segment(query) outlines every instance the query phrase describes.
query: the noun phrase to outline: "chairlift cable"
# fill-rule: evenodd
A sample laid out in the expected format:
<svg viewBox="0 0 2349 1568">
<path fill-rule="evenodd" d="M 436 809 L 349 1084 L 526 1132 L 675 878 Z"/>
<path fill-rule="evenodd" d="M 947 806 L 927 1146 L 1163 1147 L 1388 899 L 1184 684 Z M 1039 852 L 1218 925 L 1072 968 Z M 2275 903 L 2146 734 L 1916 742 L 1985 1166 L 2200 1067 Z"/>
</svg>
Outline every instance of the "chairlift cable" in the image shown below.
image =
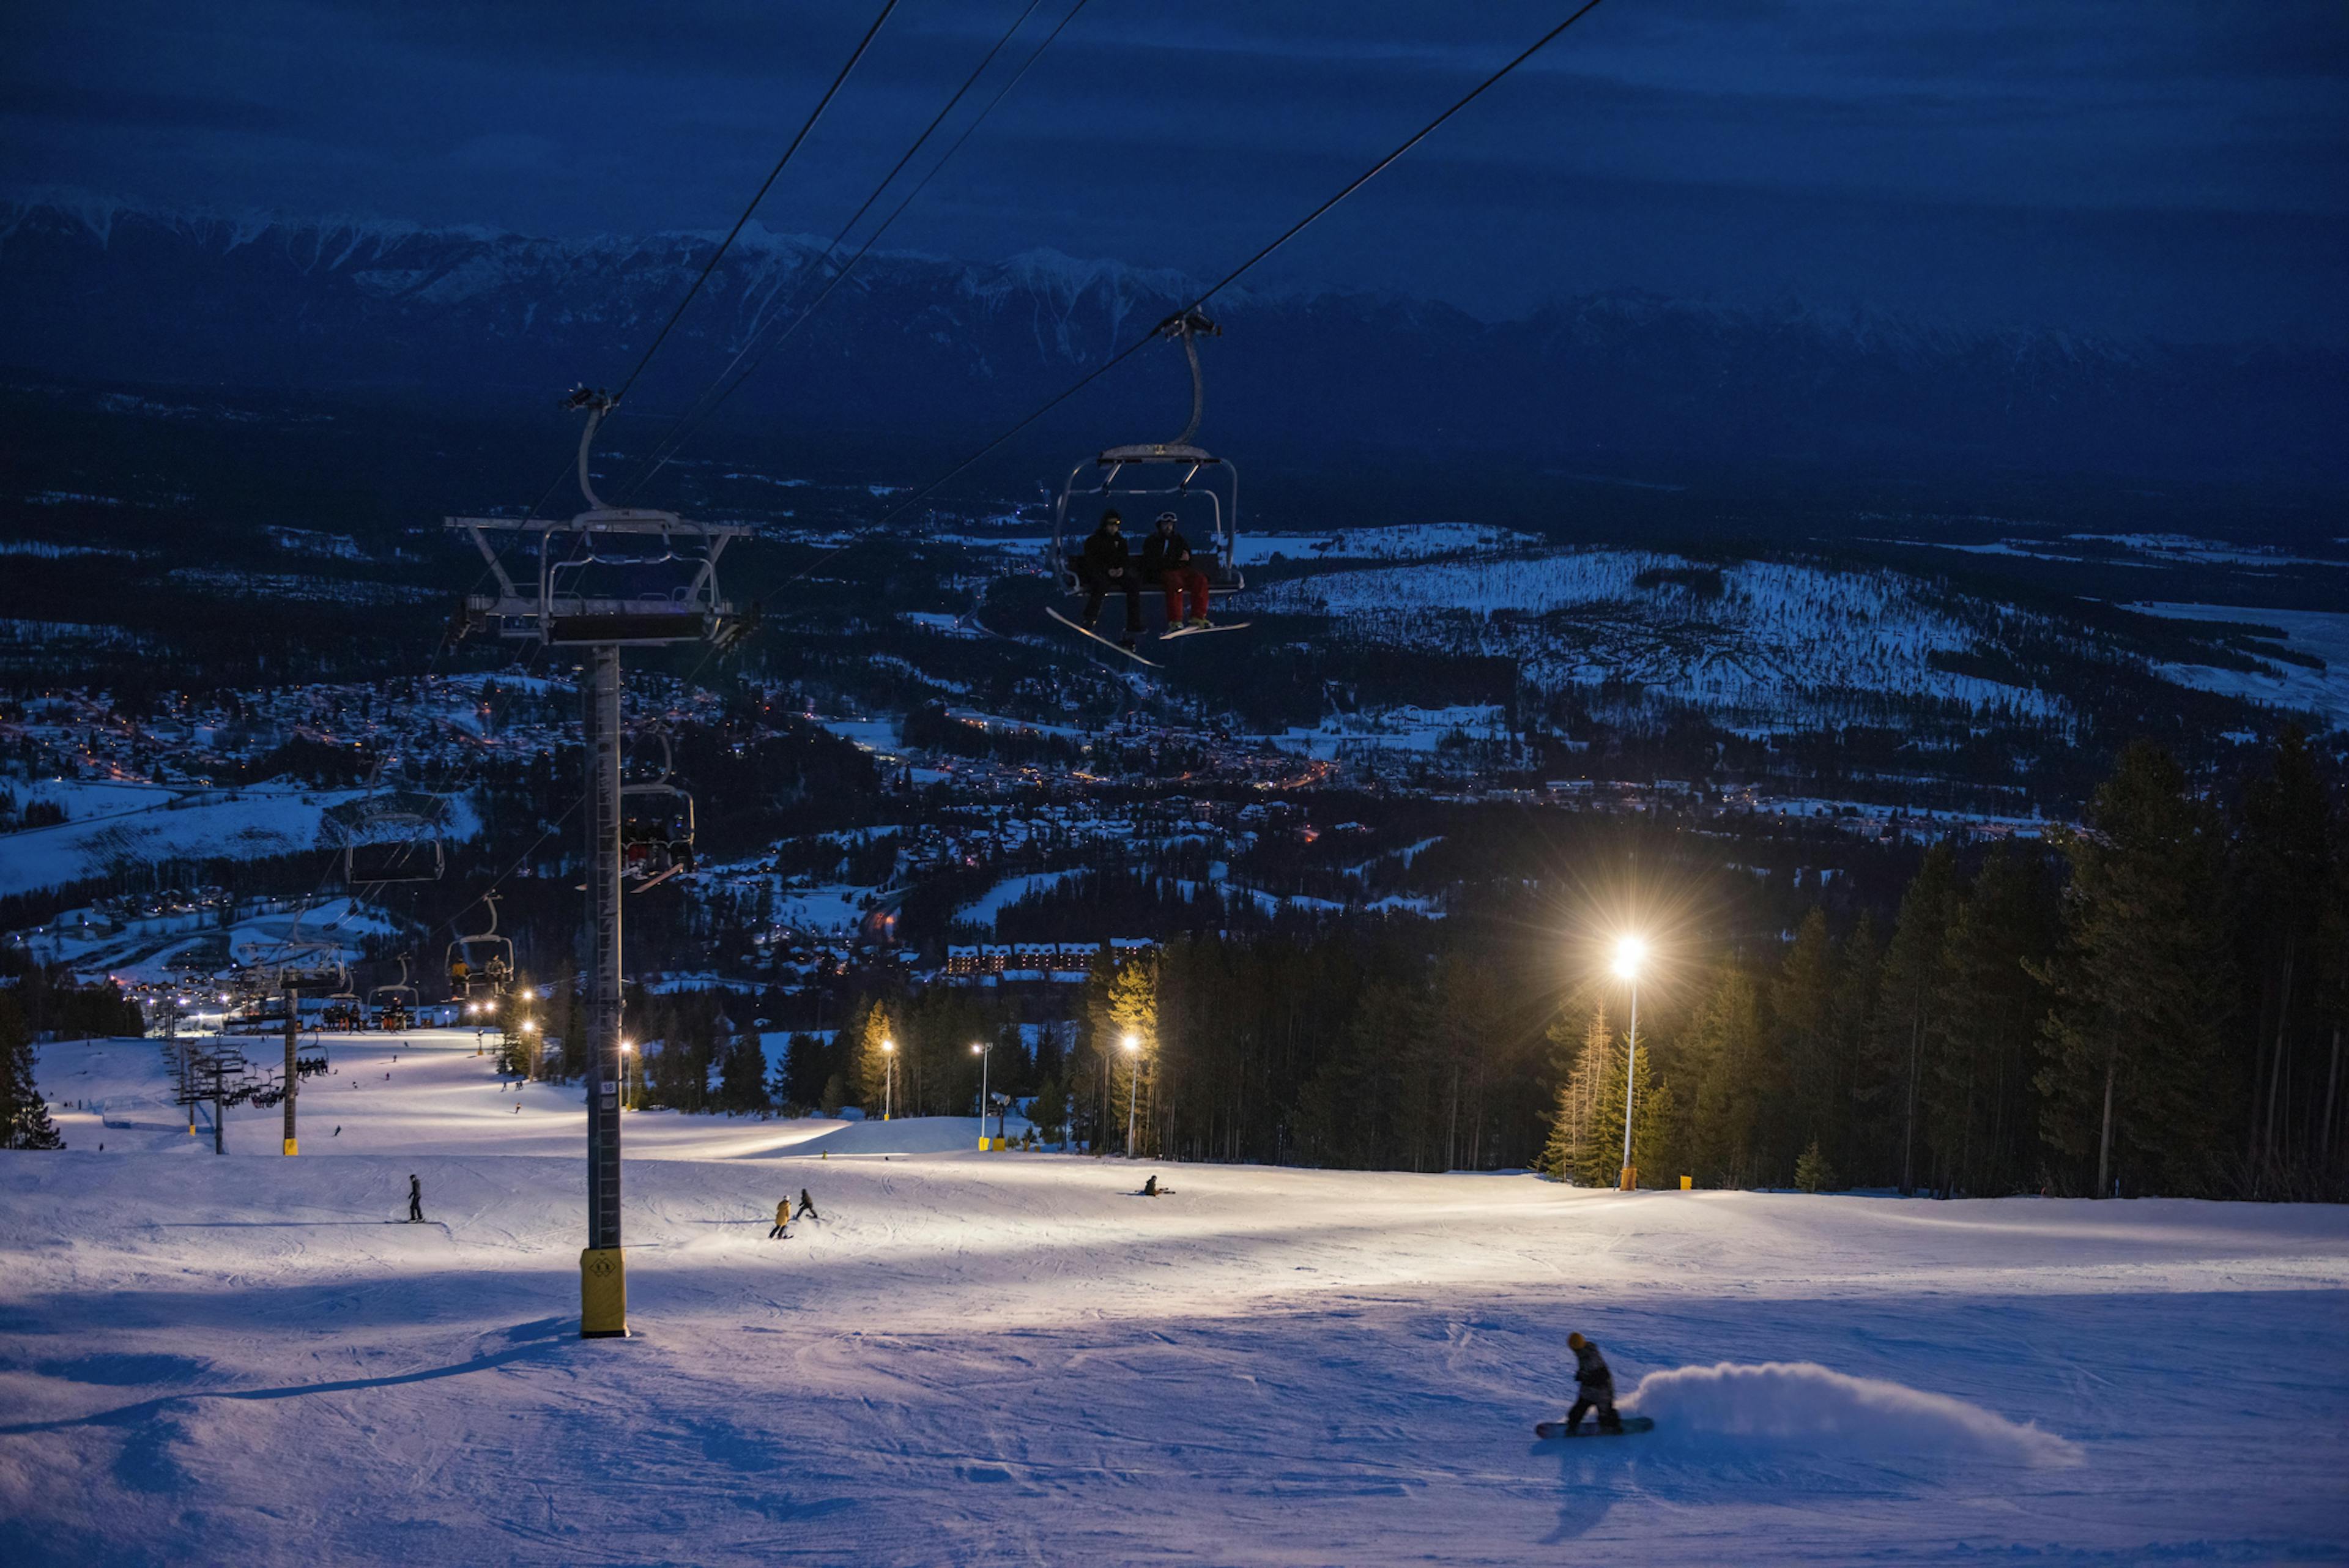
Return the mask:
<svg viewBox="0 0 2349 1568">
<path fill-rule="evenodd" d="M 1588 0 L 1362 172 L 1190 301 L 1176 315 L 1199 308 L 1381 173 L 1425 139 L 1596 8 L 1601 0 Z M 1156 327 L 1059 392 L 929 483 L 914 492 L 873 524 L 815 557 L 784 580 L 793 582 L 884 528 L 1048 413 L 1157 339 Z"/>
<path fill-rule="evenodd" d="M 771 353 L 798 332 L 960 150 L 1090 1 L 1078 0 L 1019 66 L 941 156 L 836 270 L 816 295 L 779 334 L 770 337 L 749 366 L 719 390 L 717 384 L 731 375 L 753 346 L 748 342 L 714 381 L 682 424 L 665 437 L 650 463 L 620 488 L 624 499 L 649 482 L 727 399 L 755 373 Z M 1030 0 L 1030 4 L 853 216 L 845 223 L 815 265 L 822 265 L 833 254 L 1025 24 L 1042 0 Z"/>
<path fill-rule="evenodd" d="M 648 348 L 613 396 L 612 401 L 621 400 L 636 381 L 764 199 L 770 189 L 794 156 L 898 5 L 900 0 L 886 0 L 854 49 L 805 119 L 721 244 L 715 250 Z"/>
</svg>

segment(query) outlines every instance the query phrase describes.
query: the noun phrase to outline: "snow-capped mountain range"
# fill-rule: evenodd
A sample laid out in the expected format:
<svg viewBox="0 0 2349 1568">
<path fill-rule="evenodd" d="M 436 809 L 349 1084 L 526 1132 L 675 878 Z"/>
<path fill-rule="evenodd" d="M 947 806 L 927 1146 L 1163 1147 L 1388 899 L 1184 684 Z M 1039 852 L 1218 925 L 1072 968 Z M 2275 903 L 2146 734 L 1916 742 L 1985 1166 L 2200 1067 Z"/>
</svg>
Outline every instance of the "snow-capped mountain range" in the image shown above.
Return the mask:
<svg viewBox="0 0 2349 1568">
<path fill-rule="evenodd" d="M 2349 356 L 2316 348 L 2131 343 L 2033 329 L 1989 331 L 1789 305 L 1766 311 L 1620 292 L 1567 300 L 1518 321 L 1486 324 L 1438 302 L 1330 292 L 1234 292 L 1215 303 L 1228 335 L 1210 344 L 1207 439 L 1265 452 L 1380 452 L 1397 463 L 1495 455 L 1538 467 L 1621 455 L 1713 462 L 1754 459 L 2333 478 L 2349 475 Z M 389 393 L 458 411 L 530 410 L 574 381 L 616 379 L 650 341 L 718 244 L 714 233 L 551 240 L 471 227 L 186 213 L 109 199 L 46 197 L 0 203 L 0 326 L 16 370 L 117 380 Z M 785 346 L 763 359 L 728 410 L 738 421 L 866 436 L 915 430 L 945 441 L 998 430 L 1185 304 L 1194 286 L 1173 273 L 1037 251 L 994 263 L 874 252 Z M 748 345 L 750 357 L 821 288 L 823 242 L 751 225 L 711 277 L 635 400 L 640 409 L 678 411 Z M 1145 352 L 1068 411 L 1104 442 L 1171 436 L 1188 406 L 1179 355 Z"/>
</svg>

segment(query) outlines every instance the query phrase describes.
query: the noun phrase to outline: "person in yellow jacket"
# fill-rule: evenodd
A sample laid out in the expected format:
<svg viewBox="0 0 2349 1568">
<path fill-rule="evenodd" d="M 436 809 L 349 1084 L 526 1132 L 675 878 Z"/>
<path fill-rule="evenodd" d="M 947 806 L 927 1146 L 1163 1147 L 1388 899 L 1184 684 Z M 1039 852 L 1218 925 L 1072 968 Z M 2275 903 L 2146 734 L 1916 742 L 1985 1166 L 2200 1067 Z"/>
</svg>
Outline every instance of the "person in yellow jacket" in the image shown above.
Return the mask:
<svg viewBox="0 0 2349 1568">
<path fill-rule="evenodd" d="M 774 1224 L 770 1232 L 770 1239 L 788 1239 L 788 1226 L 791 1218 L 792 1201 L 788 1197 L 776 1205 Z"/>
</svg>

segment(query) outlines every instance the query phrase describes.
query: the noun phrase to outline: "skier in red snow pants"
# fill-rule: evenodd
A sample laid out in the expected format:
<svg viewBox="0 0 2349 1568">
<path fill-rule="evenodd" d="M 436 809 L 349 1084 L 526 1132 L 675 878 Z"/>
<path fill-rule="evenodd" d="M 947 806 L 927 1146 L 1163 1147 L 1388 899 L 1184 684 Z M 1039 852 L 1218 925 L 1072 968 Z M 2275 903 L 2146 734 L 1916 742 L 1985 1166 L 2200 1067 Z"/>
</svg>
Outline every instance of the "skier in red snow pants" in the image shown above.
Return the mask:
<svg viewBox="0 0 2349 1568">
<path fill-rule="evenodd" d="M 1164 590 L 1167 626 L 1170 630 L 1185 624 L 1185 601 L 1189 600 L 1188 624 L 1199 628 L 1207 625 L 1210 580 L 1195 565 L 1191 548 L 1177 530 L 1178 517 L 1170 510 L 1157 515 L 1153 536 L 1144 543 L 1141 561 L 1144 580 L 1157 582 Z"/>
</svg>

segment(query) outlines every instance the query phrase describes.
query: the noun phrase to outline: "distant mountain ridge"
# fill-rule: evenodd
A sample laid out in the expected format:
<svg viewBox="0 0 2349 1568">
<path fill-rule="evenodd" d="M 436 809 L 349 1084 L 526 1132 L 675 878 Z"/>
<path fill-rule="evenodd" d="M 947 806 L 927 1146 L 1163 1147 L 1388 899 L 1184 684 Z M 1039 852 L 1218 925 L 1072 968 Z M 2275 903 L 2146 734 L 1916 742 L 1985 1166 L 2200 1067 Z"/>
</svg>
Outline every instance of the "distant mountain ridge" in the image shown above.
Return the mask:
<svg viewBox="0 0 2349 1568">
<path fill-rule="evenodd" d="M 2173 345 L 2026 329 L 1966 329 L 1863 312 L 1727 306 L 1626 291 L 1574 298 L 1512 322 L 1485 323 L 1438 302 L 1336 292 L 1233 292 L 1215 303 L 1229 336 L 1209 346 L 1209 441 L 1242 433 L 1251 451 L 1372 452 L 1395 463 L 1495 457 L 1543 466 L 1642 454 L 1714 463 L 1754 459 L 1943 464 L 2336 482 L 2349 475 L 2349 354 L 2313 347 Z M 384 393 L 461 411 L 538 406 L 574 380 L 616 377 L 643 349 L 718 243 L 714 233 L 549 240 L 480 228 L 188 213 L 99 198 L 45 197 L 0 203 L 0 363 L 78 378 Z M 1188 297 L 1181 275 L 1037 250 L 997 263 L 876 251 L 741 389 L 728 417 L 868 436 L 911 430 L 945 441 L 991 432 L 1136 337 Z M 712 276 L 634 400 L 641 408 L 679 410 L 744 345 L 815 293 L 822 242 L 751 225 Z M 1182 369 L 1173 353 L 1130 367 L 1070 413 L 1102 443 L 1170 436 L 1188 407 Z"/>
</svg>

